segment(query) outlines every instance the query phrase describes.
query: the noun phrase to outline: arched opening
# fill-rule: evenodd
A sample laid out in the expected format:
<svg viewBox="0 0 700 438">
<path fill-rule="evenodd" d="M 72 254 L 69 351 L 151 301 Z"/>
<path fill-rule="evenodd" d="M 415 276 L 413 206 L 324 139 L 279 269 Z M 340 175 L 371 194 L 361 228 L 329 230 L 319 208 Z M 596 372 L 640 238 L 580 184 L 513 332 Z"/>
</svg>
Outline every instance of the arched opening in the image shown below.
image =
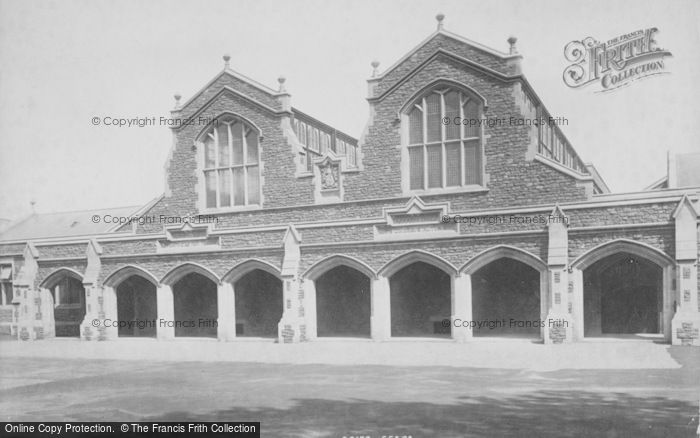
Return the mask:
<svg viewBox="0 0 700 438">
<path fill-rule="evenodd" d="M 131 275 L 120 283 L 116 288 L 117 306 L 117 315 L 119 323 L 118 332 L 118 337 L 155 337 L 157 325 L 157 306 L 156 287 L 153 283 L 138 275 Z"/>
<path fill-rule="evenodd" d="M 450 325 L 445 326 L 442 321 L 451 319 L 451 276 L 438 267 L 421 261 L 417 261 L 399 270 L 390 277 L 391 337 L 449 337 L 451 333 Z"/>
<path fill-rule="evenodd" d="M 49 289 L 53 300 L 54 308 L 53 312 L 55 325 L 55 337 L 80 337 L 80 325 L 85 317 L 86 311 L 85 289 L 80 279 L 69 275 L 62 275 Z"/>
<path fill-rule="evenodd" d="M 268 337 L 273 338 L 277 337 L 278 324 L 283 315 L 283 285 L 281 280 L 274 275 L 261 269 L 254 269 L 241 277 L 234 283 L 235 301 L 236 337 Z"/>
<path fill-rule="evenodd" d="M 494 260 L 472 273 L 472 318 L 476 325 L 473 329 L 473 336 L 477 337 L 498 336 L 521 337 L 539 337 L 541 322 L 540 272 L 527 264 L 511 258 L 504 257 Z"/>
<path fill-rule="evenodd" d="M 362 272 L 348 266 L 341 265 L 333 268 L 321 275 L 315 280 L 316 300 L 317 336 L 322 337 L 371 337 L 371 287 L 370 278 Z"/>
<path fill-rule="evenodd" d="M 630 252 L 620 252 L 605 257 L 590 265 L 583 271 L 584 289 L 583 293 L 584 309 L 584 336 L 590 337 L 610 335 L 657 334 L 662 332 L 663 290 L 663 270 L 657 264 Z"/>
<path fill-rule="evenodd" d="M 217 284 L 209 278 L 197 272 L 190 272 L 174 283 L 172 287 L 174 304 L 174 333 L 176 337 L 217 337 L 218 316 L 217 295 Z"/>
</svg>

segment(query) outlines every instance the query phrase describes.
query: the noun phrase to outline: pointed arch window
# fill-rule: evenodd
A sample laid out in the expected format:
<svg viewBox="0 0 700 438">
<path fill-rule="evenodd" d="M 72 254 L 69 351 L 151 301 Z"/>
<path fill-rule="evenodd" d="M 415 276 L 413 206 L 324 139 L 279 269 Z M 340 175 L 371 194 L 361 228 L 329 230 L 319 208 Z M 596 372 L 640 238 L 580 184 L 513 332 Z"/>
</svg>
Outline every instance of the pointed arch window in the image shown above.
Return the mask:
<svg viewBox="0 0 700 438">
<path fill-rule="evenodd" d="M 205 207 L 209 209 L 218 208 L 225 208 L 260 205 L 260 173 L 259 132 L 253 127 L 238 118 L 228 117 L 217 119 L 217 123 L 201 138 L 204 146 L 204 166 L 203 171 L 205 191 Z"/>
<path fill-rule="evenodd" d="M 408 177 L 410 190 L 425 190 L 463 187 L 482 184 L 482 140 L 481 127 L 468 121 L 481 119 L 482 106 L 479 101 L 463 92 L 449 88 L 441 88 L 432 91 L 416 101 L 407 111 L 408 129 Z"/>
</svg>

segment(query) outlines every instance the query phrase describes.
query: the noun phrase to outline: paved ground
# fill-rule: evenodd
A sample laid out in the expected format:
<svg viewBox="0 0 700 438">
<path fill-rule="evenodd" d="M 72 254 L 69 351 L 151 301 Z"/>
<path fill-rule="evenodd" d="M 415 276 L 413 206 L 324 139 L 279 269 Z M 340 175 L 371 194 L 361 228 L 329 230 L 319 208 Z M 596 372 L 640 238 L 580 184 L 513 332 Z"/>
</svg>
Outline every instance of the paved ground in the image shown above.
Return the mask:
<svg viewBox="0 0 700 438">
<path fill-rule="evenodd" d="M 561 369 L 644 369 L 677 368 L 681 366 L 669 354 L 667 345 L 648 341 L 610 341 L 575 343 L 563 345 L 544 345 L 521 339 L 480 340 L 462 344 L 455 343 L 450 340 L 402 340 L 386 342 L 340 339 L 294 344 L 275 344 L 271 341 L 245 340 L 221 343 L 213 339 L 182 339 L 166 342 L 159 342 L 153 339 L 128 339 L 106 342 L 86 342 L 64 338 L 51 341 L 27 342 L 0 342 L 0 357 L 45 357 L 65 358 L 68 350 L 72 357 L 91 359 L 122 359 L 140 361 L 164 360 L 185 361 L 223 361 L 292 364 L 375 365 L 386 365 L 411 367 L 436 366 L 452 367 L 522 369 L 536 371 L 551 371 Z"/>
<path fill-rule="evenodd" d="M 692 437 L 697 426 L 698 400 L 700 393 L 700 349 L 675 347 L 646 343 L 579 344 L 577 348 L 560 347 L 558 364 L 580 363 L 575 369 L 531 366 L 539 361 L 551 361 L 549 346 L 519 343 L 465 344 L 475 359 L 471 364 L 457 366 L 461 353 L 444 353 L 457 344 L 423 343 L 347 344 L 343 350 L 354 350 L 360 363 L 378 346 L 397 357 L 396 365 L 282 363 L 303 350 L 270 344 L 265 350 L 279 349 L 277 359 L 263 363 L 200 361 L 196 354 L 187 354 L 189 342 L 166 344 L 173 360 L 158 359 L 163 343 L 151 343 L 151 358 L 132 357 L 128 359 L 63 359 L 55 356 L 89 356 L 87 346 L 109 349 L 110 343 L 57 342 L 35 343 L 24 349 L 13 342 L 0 342 L 0 419 L 7 421 L 111 420 L 118 421 L 141 420 L 262 421 L 263 437 L 337 437 L 364 434 L 373 436 L 405 434 L 414 437 Z M 649 366 L 639 368 L 614 352 L 619 350 L 626 354 L 636 350 L 656 356 L 648 359 L 635 354 Z M 607 369 L 585 369 L 585 363 L 596 363 L 593 354 L 606 354 Z M 437 350 L 445 354 L 439 361 L 453 360 L 453 365 L 423 363 Z M 314 359 L 319 361 L 336 347 L 319 346 Z M 238 350 L 261 350 L 252 343 L 233 343 Z M 122 344 L 112 343 L 112 356 L 125 356 Z M 419 365 L 406 366 L 408 348 Z M 495 353 L 489 360 L 476 356 L 485 352 Z M 205 350 L 232 345 L 212 343 Z M 524 367 L 516 362 L 529 354 Z M 473 366 L 490 361 L 494 367 Z M 132 348 L 138 355 L 144 354 L 140 348 Z M 43 357 L 36 349 L 47 351 Z"/>
</svg>

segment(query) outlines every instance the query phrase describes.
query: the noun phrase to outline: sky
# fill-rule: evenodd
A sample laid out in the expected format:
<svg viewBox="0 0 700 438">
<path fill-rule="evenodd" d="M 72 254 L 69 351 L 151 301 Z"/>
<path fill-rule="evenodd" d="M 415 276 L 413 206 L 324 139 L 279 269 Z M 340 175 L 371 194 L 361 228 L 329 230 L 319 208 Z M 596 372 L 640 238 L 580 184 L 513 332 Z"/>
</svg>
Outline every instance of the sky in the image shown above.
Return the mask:
<svg viewBox="0 0 700 438">
<path fill-rule="evenodd" d="M 667 150 L 676 153 L 700 151 L 700 1 L 480 1 L 296 0 L 212 1 L 0 0 L 0 218 L 18 219 L 34 210 L 39 213 L 141 205 L 164 192 L 164 165 L 173 140 L 169 128 L 160 126 L 137 127 L 93 126 L 92 118 L 167 117 L 174 104 L 173 94 L 180 93 L 184 102 L 223 69 L 223 54 L 230 54 L 232 69 L 276 89 L 278 76 L 284 76 L 295 107 L 358 138 L 368 118 L 367 83 L 373 59 L 380 61 L 380 73 L 436 30 L 435 14 L 445 13 L 445 29 L 503 52 L 508 50 L 507 37 L 516 35 L 524 73 L 552 115 L 566 117 L 569 125 L 561 128 L 585 162 L 593 162 L 614 192 L 638 191 L 665 174 Z M 568 64 L 562 51 L 567 43 L 590 36 L 602 40 L 656 26 L 658 45 L 674 54 L 665 60 L 668 74 L 648 78 L 610 93 L 595 93 L 593 88 L 571 89 L 562 82 L 562 72 Z"/>
</svg>

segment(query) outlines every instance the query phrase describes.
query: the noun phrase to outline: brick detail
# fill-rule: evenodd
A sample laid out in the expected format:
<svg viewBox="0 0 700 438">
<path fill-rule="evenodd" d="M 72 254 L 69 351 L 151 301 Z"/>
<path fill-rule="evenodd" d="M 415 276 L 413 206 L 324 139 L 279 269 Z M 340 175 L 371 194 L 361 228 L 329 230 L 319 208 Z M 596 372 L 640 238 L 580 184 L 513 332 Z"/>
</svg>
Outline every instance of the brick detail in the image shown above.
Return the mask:
<svg viewBox="0 0 700 438">
<path fill-rule="evenodd" d="M 293 343 L 294 334 L 294 330 L 293 330 L 291 325 L 285 325 L 282 331 L 282 337 L 283 343 Z"/>
<path fill-rule="evenodd" d="M 549 328 L 550 341 L 555 344 L 559 344 L 563 343 L 566 339 L 566 328 L 563 326 L 554 326 Z"/>
<path fill-rule="evenodd" d="M 681 345 L 695 345 L 698 338 L 700 338 L 700 329 L 694 328 L 693 323 L 682 323 L 680 328 L 677 329 L 677 338 L 681 340 Z"/>
<path fill-rule="evenodd" d="M 89 325 L 85 325 L 83 329 L 82 337 L 86 340 L 90 341 L 91 340 L 92 340 L 93 335 L 93 331 L 91 327 Z"/>
</svg>

